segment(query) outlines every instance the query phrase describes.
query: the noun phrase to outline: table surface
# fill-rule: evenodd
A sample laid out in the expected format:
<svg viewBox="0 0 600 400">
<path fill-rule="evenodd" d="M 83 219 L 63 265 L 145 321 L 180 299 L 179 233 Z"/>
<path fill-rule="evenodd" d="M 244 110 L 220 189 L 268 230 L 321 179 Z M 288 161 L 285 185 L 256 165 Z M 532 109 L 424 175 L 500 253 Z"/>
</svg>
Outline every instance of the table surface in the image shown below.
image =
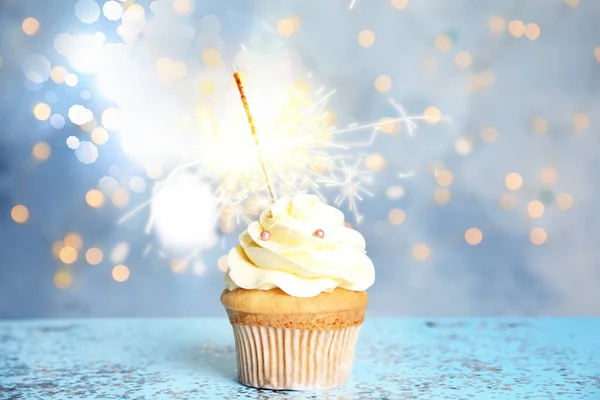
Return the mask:
<svg viewBox="0 0 600 400">
<path fill-rule="evenodd" d="M 279 392 L 242 387 L 236 380 L 236 358 L 232 331 L 227 319 L 14 320 L 0 322 L 0 398 L 44 399 L 51 398 L 130 399 L 307 399 L 514 399 L 545 398 L 600 399 L 600 319 L 587 318 L 537 319 L 463 319 L 367 318 L 360 335 L 352 377 L 345 386 L 322 392 Z"/>
</svg>

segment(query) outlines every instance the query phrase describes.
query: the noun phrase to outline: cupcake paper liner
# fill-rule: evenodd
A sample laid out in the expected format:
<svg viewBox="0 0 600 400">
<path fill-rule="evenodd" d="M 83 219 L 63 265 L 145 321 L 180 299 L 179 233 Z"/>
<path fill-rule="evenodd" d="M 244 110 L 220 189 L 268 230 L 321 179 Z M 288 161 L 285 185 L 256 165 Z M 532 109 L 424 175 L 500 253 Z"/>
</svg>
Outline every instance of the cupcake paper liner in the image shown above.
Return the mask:
<svg viewBox="0 0 600 400">
<path fill-rule="evenodd" d="M 239 382 L 245 386 L 281 390 L 306 390 L 325 389 L 337 386 L 347 381 L 351 372 L 356 344 L 361 326 L 354 326 L 339 330 L 323 331 L 277 328 L 265 326 L 252 326 L 233 324 L 236 347 Z"/>
</svg>

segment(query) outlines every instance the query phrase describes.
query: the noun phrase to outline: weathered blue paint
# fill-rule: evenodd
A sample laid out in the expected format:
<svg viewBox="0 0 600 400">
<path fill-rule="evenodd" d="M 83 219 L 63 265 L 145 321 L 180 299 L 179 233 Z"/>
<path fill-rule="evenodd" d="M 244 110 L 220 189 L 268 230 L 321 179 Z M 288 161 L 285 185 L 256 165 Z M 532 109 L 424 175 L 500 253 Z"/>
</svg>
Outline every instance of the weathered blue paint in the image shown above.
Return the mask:
<svg viewBox="0 0 600 400">
<path fill-rule="evenodd" d="M 600 399 L 600 319 L 384 319 L 368 318 L 361 332 L 351 381 L 339 388 L 324 392 L 276 392 L 243 387 L 236 382 L 234 341 L 229 323 L 224 319 L 39 320 L 0 322 L 0 398 L 44 399 L 51 398 L 128 399 L 335 399 L 526 399 L 541 398 L 564 399 Z"/>
</svg>

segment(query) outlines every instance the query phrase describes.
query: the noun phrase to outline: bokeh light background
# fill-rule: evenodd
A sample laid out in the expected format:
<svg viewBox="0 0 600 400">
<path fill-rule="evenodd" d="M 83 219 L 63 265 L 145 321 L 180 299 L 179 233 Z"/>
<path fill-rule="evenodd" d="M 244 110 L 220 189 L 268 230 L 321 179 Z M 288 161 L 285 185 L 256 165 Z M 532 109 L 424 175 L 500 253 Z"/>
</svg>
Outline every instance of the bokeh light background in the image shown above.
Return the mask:
<svg viewBox="0 0 600 400">
<path fill-rule="evenodd" d="M 282 82 L 313 91 L 321 86 L 337 90 L 326 105 L 334 124 L 381 122 L 372 145 L 361 149 L 363 168 L 374 173 L 368 196 L 359 204 L 363 219 L 358 228 L 365 236 L 378 275 L 370 293 L 370 315 L 600 315 L 600 214 L 598 207 L 600 96 L 600 3 L 587 0 L 512 0 L 489 2 L 431 0 L 263 1 L 125 0 L 29 1 L 3 0 L 0 9 L 0 317 L 206 316 L 223 314 L 218 298 L 223 280 L 224 255 L 236 242 L 241 226 L 206 199 L 209 188 L 185 173 L 176 184 L 177 190 L 153 203 L 156 229 L 145 234 L 151 209 L 147 207 L 121 224 L 122 217 L 150 200 L 156 183 L 190 156 L 190 134 L 208 113 L 216 120 L 226 118 L 229 106 L 239 108 L 231 78 L 233 63 L 265 94 Z M 385 122 L 400 115 L 394 104 L 400 104 L 409 115 L 425 116 L 411 137 L 407 124 Z M 199 250 L 190 257 L 183 249 L 190 240 Z M 255 98 L 254 107 L 259 111 L 269 100 Z"/>
</svg>

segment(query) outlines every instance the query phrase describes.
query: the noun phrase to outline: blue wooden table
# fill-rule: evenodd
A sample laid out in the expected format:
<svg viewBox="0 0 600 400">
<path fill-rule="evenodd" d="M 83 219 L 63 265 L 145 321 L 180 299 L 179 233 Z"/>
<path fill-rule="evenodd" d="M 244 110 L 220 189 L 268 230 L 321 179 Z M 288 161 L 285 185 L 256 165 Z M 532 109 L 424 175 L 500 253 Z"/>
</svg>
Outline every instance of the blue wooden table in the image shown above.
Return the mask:
<svg viewBox="0 0 600 400">
<path fill-rule="evenodd" d="M 367 318 L 361 332 L 351 381 L 339 388 L 324 392 L 276 392 L 243 387 L 236 382 L 236 362 L 233 337 L 229 323 L 224 319 L 133 319 L 111 320 L 40 320 L 0 322 L 0 398 L 37 399 L 59 398 L 114 399 L 374 399 L 600 399 L 600 319 L 385 319 Z"/>
</svg>

